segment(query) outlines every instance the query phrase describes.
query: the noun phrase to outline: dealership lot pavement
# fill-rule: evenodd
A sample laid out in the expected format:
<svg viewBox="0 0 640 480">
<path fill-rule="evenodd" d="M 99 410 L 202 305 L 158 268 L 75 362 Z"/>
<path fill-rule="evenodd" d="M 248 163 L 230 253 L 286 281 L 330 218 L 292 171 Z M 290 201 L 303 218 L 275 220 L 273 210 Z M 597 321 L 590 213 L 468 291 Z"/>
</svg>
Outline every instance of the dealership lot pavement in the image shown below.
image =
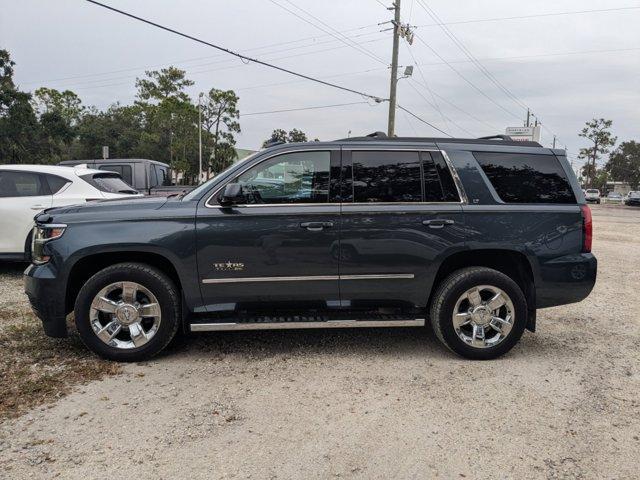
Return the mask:
<svg viewBox="0 0 640 480">
<path fill-rule="evenodd" d="M 518 346 L 502 359 L 488 362 L 463 361 L 441 348 L 430 332 L 421 329 L 219 333 L 181 339 L 164 355 L 144 364 L 126 365 L 120 374 L 106 376 L 103 380 L 78 383 L 72 393 L 0 424 L 0 478 L 271 478 L 637 478 L 640 446 L 640 208 L 593 205 L 595 232 L 594 251 L 599 261 L 599 277 L 593 294 L 582 303 L 539 311 L 537 334 L 526 333 Z M 0 265 L 0 311 L 24 311 L 25 305 L 18 268 Z"/>
</svg>

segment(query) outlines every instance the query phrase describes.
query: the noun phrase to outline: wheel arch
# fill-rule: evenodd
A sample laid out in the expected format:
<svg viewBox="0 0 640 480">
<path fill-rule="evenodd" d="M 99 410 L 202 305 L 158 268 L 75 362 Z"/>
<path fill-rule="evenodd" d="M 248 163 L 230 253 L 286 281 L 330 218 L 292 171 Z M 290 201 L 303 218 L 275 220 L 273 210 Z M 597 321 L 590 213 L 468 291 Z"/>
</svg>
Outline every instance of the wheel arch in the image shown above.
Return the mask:
<svg viewBox="0 0 640 480">
<path fill-rule="evenodd" d="M 430 307 L 433 295 L 439 284 L 449 275 L 458 269 L 475 266 L 491 268 L 501 272 L 513 279 L 523 291 L 527 302 L 528 313 L 527 330 L 535 331 L 536 316 L 535 277 L 531 263 L 525 254 L 516 250 L 502 249 L 479 249 L 477 250 L 468 250 L 456 252 L 445 258 L 441 263 L 436 273 L 427 306 Z"/>
<path fill-rule="evenodd" d="M 89 254 L 78 259 L 71 267 L 67 276 L 68 280 L 65 295 L 65 311 L 69 312 L 73 311 L 75 300 L 81 288 L 88 279 L 99 271 L 114 264 L 127 262 L 147 264 L 158 269 L 164 273 L 173 281 L 181 293 L 183 290 L 183 282 L 179 274 L 172 261 L 168 258 L 160 253 L 148 251 L 130 250 L 124 250 L 120 251 L 112 251 Z"/>
</svg>

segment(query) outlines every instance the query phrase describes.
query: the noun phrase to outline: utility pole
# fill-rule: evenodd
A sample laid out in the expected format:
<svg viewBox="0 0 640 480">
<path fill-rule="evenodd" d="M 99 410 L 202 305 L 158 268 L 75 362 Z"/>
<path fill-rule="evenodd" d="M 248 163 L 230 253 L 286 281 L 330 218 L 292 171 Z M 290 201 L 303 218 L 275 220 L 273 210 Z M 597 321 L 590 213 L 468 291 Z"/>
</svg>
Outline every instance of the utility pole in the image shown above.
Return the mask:
<svg viewBox="0 0 640 480">
<path fill-rule="evenodd" d="M 556 135 L 554 135 L 553 138 L 553 147 L 555 150 L 556 146 Z"/>
<path fill-rule="evenodd" d="M 399 41 L 401 26 L 400 12 L 401 0 L 395 0 L 394 7 L 395 13 L 394 17 L 392 62 L 391 67 L 390 92 L 389 99 L 388 128 L 388 136 L 393 138 L 395 131 L 396 92 L 398 79 L 397 77 Z"/>
<path fill-rule="evenodd" d="M 202 113 L 201 103 L 202 99 L 202 93 L 200 93 L 198 97 L 198 122 L 199 144 L 199 161 L 198 182 L 196 183 L 200 184 L 202 180 Z"/>
<path fill-rule="evenodd" d="M 527 114 L 526 125 L 524 126 L 529 127 L 530 125 L 530 111 L 531 110 L 527 109 Z"/>
</svg>

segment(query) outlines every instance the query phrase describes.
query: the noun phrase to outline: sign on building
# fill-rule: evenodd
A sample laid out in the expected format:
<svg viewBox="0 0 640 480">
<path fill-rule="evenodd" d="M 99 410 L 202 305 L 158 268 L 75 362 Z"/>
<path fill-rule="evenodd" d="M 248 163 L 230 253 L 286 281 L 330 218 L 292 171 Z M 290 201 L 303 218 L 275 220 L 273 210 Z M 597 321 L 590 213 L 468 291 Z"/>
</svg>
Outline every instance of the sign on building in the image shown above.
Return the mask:
<svg viewBox="0 0 640 480">
<path fill-rule="evenodd" d="M 515 141 L 534 141 L 539 142 L 541 133 L 541 125 L 525 127 L 506 127 L 505 134 L 511 137 Z"/>
</svg>

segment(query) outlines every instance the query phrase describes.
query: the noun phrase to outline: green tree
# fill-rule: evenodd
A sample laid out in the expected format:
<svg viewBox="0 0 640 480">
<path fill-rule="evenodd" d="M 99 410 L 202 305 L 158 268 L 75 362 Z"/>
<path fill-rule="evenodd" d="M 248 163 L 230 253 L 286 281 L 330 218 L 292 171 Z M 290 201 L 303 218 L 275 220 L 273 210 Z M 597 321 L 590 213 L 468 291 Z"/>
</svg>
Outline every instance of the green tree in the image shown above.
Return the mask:
<svg viewBox="0 0 640 480">
<path fill-rule="evenodd" d="M 55 89 L 42 87 L 35 90 L 32 100 L 32 105 L 38 116 L 50 113 L 56 113 L 71 126 L 75 126 L 80 119 L 84 110 L 81 99 L 73 92 L 69 90 L 59 91 Z"/>
<path fill-rule="evenodd" d="M 635 189 L 640 188 L 640 143 L 633 141 L 627 141 L 620 144 L 617 149 L 610 154 L 609 159 L 605 166 L 605 170 L 609 173 L 610 178 L 617 181 L 626 181 Z"/>
<path fill-rule="evenodd" d="M 153 101 L 160 102 L 169 98 L 173 98 L 183 102 L 189 102 L 189 98 L 185 91 L 186 87 L 192 86 L 194 82 L 186 78 L 186 71 L 171 66 L 157 71 L 145 71 L 146 78 L 136 79 L 137 96 L 140 101 L 145 102 Z"/>
<path fill-rule="evenodd" d="M 301 142 L 307 142 L 308 140 L 307 134 L 298 129 L 294 128 L 287 133 L 284 129 L 274 129 L 269 139 L 265 140 L 262 145 L 263 148 L 265 148 L 270 144 L 276 142 L 288 143 Z"/>
<path fill-rule="evenodd" d="M 197 129 L 198 113 L 185 90 L 194 83 L 186 77 L 186 71 L 170 67 L 159 71 L 146 71 L 146 78 L 136 80 L 137 94 L 136 106 L 140 108 L 142 117 L 143 133 L 140 139 L 140 149 L 145 152 L 154 152 L 153 158 L 167 163 L 188 175 L 194 175 L 197 171 L 197 153 L 198 147 Z"/>
<path fill-rule="evenodd" d="M 72 157 L 78 159 L 102 158 L 102 146 L 110 146 L 110 156 L 116 158 L 155 158 L 156 153 L 153 149 L 146 152 L 141 145 L 141 141 L 144 131 L 141 110 L 138 106 L 122 106 L 118 104 L 114 104 L 105 111 L 99 111 L 94 107 L 86 109 L 76 128 L 77 137 L 72 147 Z"/>
<path fill-rule="evenodd" d="M 37 134 L 39 129 L 37 118 L 30 103 L 31 97 L 28 93 L 22 92 L 17 89 L 13 81 L 14 67 L 15 63 L 11 59 L 7 50 L 0 50 L 0 163 L 36 163 L 40 157 L 37 148 L 39 144 Z"/>
<path fill-rule="evenodd" d="M 237 155 L 234 147 L 236 143 L 234 134 L 240 132 L 239 115 L 237 104 L 239 99 L 232 90 L 220 90 L 212 88 L 206 96 L 202 95 L 202 125 L 207 134 L 202 142 L 206 146 L 204 158 L 208 159 L 206 163 L 207 180 L 211 169 L 215 173 L 222 171 L 232 164 Z"/>
<path fill-rule="evenodd" d="M 597 170 L 597 162 L 601 155 L 608 153 L 610 148 L 615 144 L 617 138 L 611 135 L 610 129 L 612 125 L 612 121 L 601 118 L 591 120 L 586 123 L 579 136 L 588 139 L 594 144 L 590 147 L 580 149 L 579 158 L 586 159 L 587 164 L 591 163 L 591 167 L 586 168 L 586 187 L 592 187 L 595 179 L 595 173 Z"/>
</svg>

